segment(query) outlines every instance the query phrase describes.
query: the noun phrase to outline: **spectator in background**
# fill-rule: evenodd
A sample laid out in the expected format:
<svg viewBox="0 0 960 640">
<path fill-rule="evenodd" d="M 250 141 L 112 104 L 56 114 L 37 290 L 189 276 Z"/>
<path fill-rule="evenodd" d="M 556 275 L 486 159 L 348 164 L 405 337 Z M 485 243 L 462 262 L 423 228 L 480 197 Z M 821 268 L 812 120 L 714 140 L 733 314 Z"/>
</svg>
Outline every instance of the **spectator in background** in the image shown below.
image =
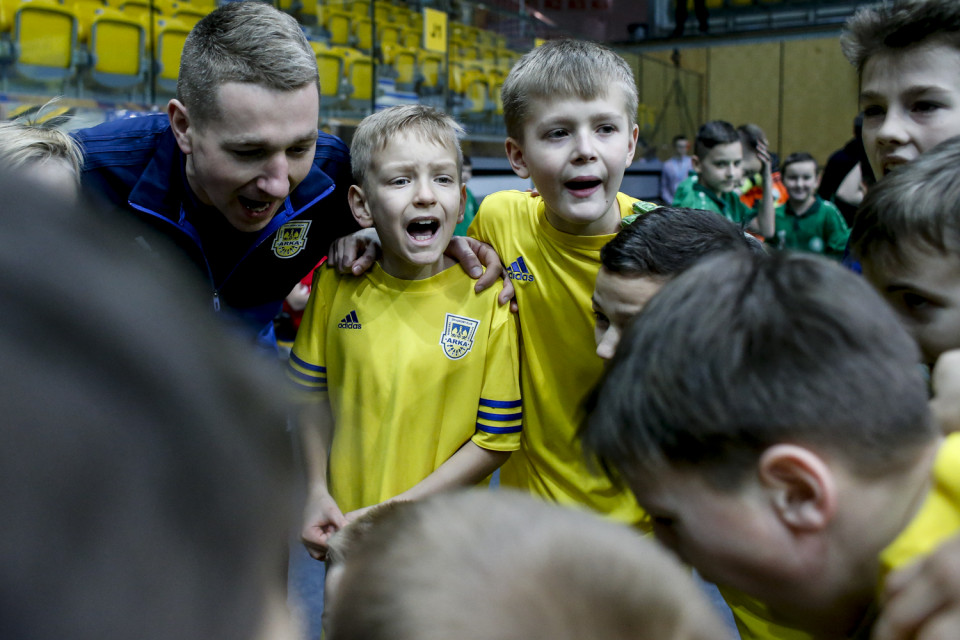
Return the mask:
<svg viewBox="0 0 960 640">
<path fill-rule="evenodd" d="M 681 134 L 674 137 L 673 144 L 675 155 L 665 161 L 662 169 L 660 185 L 660 197 L 664 204 L 672 203 L 678 186 L 689 176 L 692 170 L 692 160 L 689 154 L 689 139 Z"/>
<path fill-rule="evenodd" d="M 673 38 L 681 37 L 685 31 L 685 27 L 688 16 L 688 0 L 674 0 L 675 4 L 675 28 L 671 35 Z M 706 0 L 693 0 L 695 14 L 699 24 L 699 33 L 706 34 L 709 28 L 708 19 L 708 10 L 706 6 Z"/>
</svg>

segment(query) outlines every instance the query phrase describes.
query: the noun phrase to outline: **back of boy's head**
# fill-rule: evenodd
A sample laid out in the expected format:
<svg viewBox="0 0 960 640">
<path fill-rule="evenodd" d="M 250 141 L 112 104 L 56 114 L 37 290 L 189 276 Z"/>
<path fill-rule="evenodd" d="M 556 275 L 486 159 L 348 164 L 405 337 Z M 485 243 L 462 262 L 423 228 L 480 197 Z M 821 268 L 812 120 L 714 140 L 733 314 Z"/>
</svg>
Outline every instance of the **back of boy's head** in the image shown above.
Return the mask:
<svg viewBox="0 0 960 640">
<path fill-rule="evenodd" d="M 523 129 L 534 101 L 576 98 L 591 100 L 609 95 L 611 87 L 619 87 L 623 93 L 625 101 L 624 107 L 631 126 L 637 122 L 638 92 L 633 71 L 621 56 L 605 46 L 587 41 L 562 39 L 549 41 L 525 54 L 513 67 L 504 82 L 501 93 L 507 135 L 518 141 L 523 140 Z"/>
<path fill-rule="evenodd" d="M 464 129 L 452 117 L 433 107 L 417 104 L 391 107 L 365 117 L 356 129 L 351 144 L 351 165 L 353 177 L 356 184 L 363 186 L 367 173 L 374 167 L 378 153 L 382 151 L 391 139 L 401 134 L 410 134 L 448 148 L 456 155 L 458 174 L 458 178 L 463 165 L 463 156 L 459 141 L 464 134 Z"/>
<path fill-rule="evenodd" d="M 735 250 L 764 253 L 762 245 L 744 232 L 735 224 L 715 213 L 696 209 L 668 207 L 659 207 L 636 218 L 601 249 L 601 264 L 607 271 L 628 277 L 647 276 L 669 278 L 685 270 L 703 257 L 720 251 Z"/>
<path fill-rule="evenodd" d="M 70 135 L 55 127 L 27 121 L 0 122 L 0 165 L 5 171 L 14 170 L 25 170 L 31 165 L 44 163 L 53 160 L 62 162 L 71 169 L 78 182 L 82 163 L 82 152 L 79 145 Z"/>
<path fill-rule="evenodd" d="M 815 173 L 819 170 L 819 166 L 815 158 L 809 152 L 795 152 L 787 156 L 781 164 L 781 172 L 784 176 L 788 167 L 792 164 L 807 162 L 813 162 L 815 169 L 814 168 Z"/>
<path fill-rule="evenodd" d="M 666 467 L 694 471 L 719 490 L 737 489 L 754 473 L 761 453 L 774 444 L 792 442 L 839 460 L 865 479 L 903 470 L 937 434 L 928 414 L 926 389 L 920 373 L 918 349 L 885 302 L 858 276 L 820 257 L 782 252 L 764 258 L 744 252 L 730 252 L 706 259 L 670 282 L 652 299 L 623 336 L 582 434 L 585 447 L 629 479 L 649 480 Z"/>
<path fill-rule="evenodd" d="M 704 123 L 699 129 L 696 136 L 694 152 L 696 156 L 702 160 L 715 147 L 719 145 L 735 143 L 740 141 L 740 137 L 736 129 L 729 122 L 717 120 Z"/>
<path fill-rule="evenodd" d="M 914 161 L 899 168 L 869 189 L 855 217 L 850 237 L 851 251 L 864 264 L 874 264 L 886 268 L 904 265 L 906 249 L 926 246 L 943 254 L 960 253 L 960 136 L 943 142 Z"/>
<path fill-rule="evenodd" d="M 339 592 L 328 613 L 327 637 L 331 640 L 579 640 L 628 640 L 640 636 L 668 640 L 722 638 L 722 625 L 680 565 L 662 549 L 630 529 L 586 513 L 548 504 L 521 493 L 473 491 L 443 495 L 407 505 L 383 517 L 347 560 Z"/>
<path fill-rule="evenodd" d="M 902 50 L 925 42 L 938 41 L 960 49 L 960 4 L 955 0 L 897 0 L 891 3 L 884 2 L 859 9 L 846 23 L 841 39 L 842 52 L 861 74 L 868 59 L 880 53 Z"/>
</svg>

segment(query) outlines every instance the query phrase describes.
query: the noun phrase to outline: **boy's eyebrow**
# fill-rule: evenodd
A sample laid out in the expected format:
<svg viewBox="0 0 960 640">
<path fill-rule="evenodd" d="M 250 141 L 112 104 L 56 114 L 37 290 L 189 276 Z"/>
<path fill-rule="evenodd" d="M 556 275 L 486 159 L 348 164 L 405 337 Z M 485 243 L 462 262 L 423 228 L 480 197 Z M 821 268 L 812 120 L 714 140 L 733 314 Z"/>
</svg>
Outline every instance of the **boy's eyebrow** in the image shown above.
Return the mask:
<svg viewBox="0 0 960 640">
<path fill-rule="evenodd" d="M 382 169 L 396 171 L 398 170 L 402 171 L 416 168 L 420 163 L 418 160 L 412 159 L 410 160 L 400 160 L 384 163 L 380 165 Z M 456 165 L 456 161 L 451 158 L 443 158 L 445 159 L 431 161 L 426 163 L 429 168 L 433 170 L 440 169 L 448 169 L 452 167 L 455 169 Z"/>
<path fill-rule="evenodd" d="M 946 93 L 950 90 L 942 86 L 934 85 L 915 85 L 907 88 L 900 93 L 901 96 L 909 98 L 931 93 Z M 867 101 L 876 102 L 881 102 L 885 101 L 885 97 L 878 92 L 872 91 L 864 91 L 860 93 L 859 100 L 862 103 Z"/>
<path fill-rule="evenodd" d="M 567 124 L 577 121 L 577 116 L 557 115 L 547 118 L 542 121 L 542 126 L 547 127 L 559 124 Z M 610 120 L 624 117 L 624 114 L 616 110 L 609 111 L 592 114 L 590 118 L 593 121 L 606 120 Z"/>
<path fill-rule="evenodd" d="M 917 294 L 929 299 L 934 302 L 938 302 L 942 300 L 939 296 L 934 293 L 927 290 L 923 287 L 908 281 L 892 281 L 883 289 L 888 293 L 892 293 L 909 292 Z"/>
<path fill-rule="evenodd" d="M 238 137 L 224 140 L 224 145 L 267 147 L 272 146 L 266 140 L 241 133 Z M 288 145 L 281 145 L 286 146 L 302 144 L 311 144 L 316 140 L 317 136 L 316 131 L 310 131 L 303 134 L 295 139 Z"/>
</svg>

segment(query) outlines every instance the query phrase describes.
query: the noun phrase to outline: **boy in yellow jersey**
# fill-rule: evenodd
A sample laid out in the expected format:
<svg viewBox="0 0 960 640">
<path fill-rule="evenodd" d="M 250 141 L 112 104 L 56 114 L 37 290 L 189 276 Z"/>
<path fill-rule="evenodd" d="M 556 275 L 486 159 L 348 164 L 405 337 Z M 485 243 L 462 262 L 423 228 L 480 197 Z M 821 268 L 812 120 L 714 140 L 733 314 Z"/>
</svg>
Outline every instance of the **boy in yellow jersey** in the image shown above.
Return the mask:
<svg viewBox="0 0 960 640">
<path fill-rule="evenodd" d="M 583 434 L 584 445 L 618 471 L 651 516 L 656 536 L 708 579 L 729 590 L 743 638 L 867 638 L 875 616 L 878 590 L 887 572 L 933 550 L 960 529 L 960 435 L 943 438 L 928 412 L 926 386 L 918 367 L 919 351 L 891 311 L 863 279 L 821 257 L 780 252 L 768 257 L 732 252 L 704 260 L 663 287 L 624 334 Z"/>
<path fill-rule="evenodd" d="M 562 504 L 583 505 L 627 523 L 639 524 L 643 515 L 629 491 L 617 487 L 583 458 L 575 433 L 585 415 L 583 400 L 599 379 L 604 365 L 594 352 L 591 295 L 600 265 L 599 251 L 617 233 L 622 217 L 630 214 L 637 200 L 618 192 L 626 167 L 632 163 L 638 132 L 635 118 L 638 99 L 633 73 L 623 58 L 605 47 L 588 42 L 553 40 L 526 54 L 510 71 L 502 92 L 507 133 L 506 154 L 517 176 L 532 179 L 539 195 L 516 191 L 495 192 L 484 199 L 468 234 L 493 246 L 507 266 L 515 287 L 521 331 L 521 380 L 524 393 L 524 430 L 520 448 L 501 470 L 502 485 L 519 488 Z"/>
<path fill-rule="evenodd" d="M 463 131 L 450 117 L 429 107 L 414 105 L 388 109 L 365 118 L 354 135 L 351 152 L 355 184 L 349 190 L 350 208 L 362 227 L 376 227 L 382 246 L 382 258 L 363 277 L 343 276 L 331 269 L 320 270 L 290 357 L 290 376 L 307 394 L 299 419 L 310 485 L 301 536 L 309 552 L 317 559 L 325 558 L 328 536 L 372 506 L 388 500 L 413 500 L 453 487 L 479 483 L 496 470 L 519 444 L 521 424 L 517 325 L 507 306 L 498 305 L 496 289 L 475 294 L 473 281 L 443 253 L 464 210 L 464 193 L 458 137 Z"/>
</svg>

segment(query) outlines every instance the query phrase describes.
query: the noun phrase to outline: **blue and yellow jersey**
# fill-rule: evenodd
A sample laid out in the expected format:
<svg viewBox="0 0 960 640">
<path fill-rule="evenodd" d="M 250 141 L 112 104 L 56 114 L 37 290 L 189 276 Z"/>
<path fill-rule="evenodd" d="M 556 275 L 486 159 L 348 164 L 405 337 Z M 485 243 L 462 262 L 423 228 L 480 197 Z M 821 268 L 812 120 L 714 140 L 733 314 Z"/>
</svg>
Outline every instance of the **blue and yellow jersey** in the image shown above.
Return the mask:
<svg viewBox="0 0 960 640">
<path fill-rule="evenodd" d="M 468 234 L 492 245 L 506 265 L 516 290 L 521 330 L 521 379 L 524 398 L 524 428 L 520 448 L 501 469 L 501 484 L 519 488 L 561 504 L 581 505 L 629 524 L 640 524 L 644 515 L 628 489 L 614 485 L 596 465 L 587 464 L 576 433 L 585 415 L 584 401 L 601 377 L 604 362 L 595 354 L 594 319 L 591 300 L 600 264 L 599 252 L 616 235 L 580 236 L 560 232 L 546 220 L 543 198 L 519 191 L 505 191 L 486 196 Z M 631 214 L 635 199 L 620 193 L 617 198 L 623 217 Z"/>
<path fill-rule="evenodd" d="M 511 451 L 518 448 L 522 428 L 517 323 L 507 306 L 497 305 L 498 286 L 476 294 L 473 281 L 456 265 L 429 279 L 409 281 L 393 278 L 376 265 L 362 277 L 344 276 L 329 268 L 320 269 L 291 354 L 289 376 L 304 393 L 329 397 L 335 424 L 329 463 L 329 490 L 343 513 L 394 497 L 423 480 L 468 441 L 490 450 Z"/>
</svg>

